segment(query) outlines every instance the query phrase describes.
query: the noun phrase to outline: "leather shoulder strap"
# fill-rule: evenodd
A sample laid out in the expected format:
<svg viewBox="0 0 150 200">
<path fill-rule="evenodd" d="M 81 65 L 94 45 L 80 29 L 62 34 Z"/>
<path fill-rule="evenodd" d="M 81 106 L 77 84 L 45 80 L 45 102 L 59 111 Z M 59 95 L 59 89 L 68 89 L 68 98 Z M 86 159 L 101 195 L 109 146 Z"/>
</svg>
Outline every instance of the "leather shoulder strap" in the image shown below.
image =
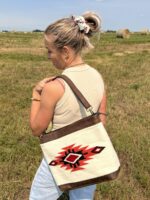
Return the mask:
<svg viewBox="0 0 150 200">
<path fill-rule="evenodd" d="M 69 78 L 65 75 L 58 75 L 60 76 L 56 76 L 53 80 L 55 80 L 57 78 L 61 78 L 66 81 L 66 82 L 70 87 L 75 95 L 86 109 L 89 110 L 92 114 L 95 112 L 92 111 L 92 107 L 83 95 L 71 80 L 70 78 Z"/>
</svg>

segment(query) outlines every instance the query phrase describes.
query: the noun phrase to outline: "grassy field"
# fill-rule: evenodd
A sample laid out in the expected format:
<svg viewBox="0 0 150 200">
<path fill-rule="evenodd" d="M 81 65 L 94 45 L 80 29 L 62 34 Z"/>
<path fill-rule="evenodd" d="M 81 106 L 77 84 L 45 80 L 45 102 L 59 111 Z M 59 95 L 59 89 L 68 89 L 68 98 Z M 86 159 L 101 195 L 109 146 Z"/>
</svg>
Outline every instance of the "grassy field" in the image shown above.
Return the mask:
<svg viewBox="0 0 150 200">
<path fill-rule="evenodd" d="M 146 200 L 150 199 L 150 100 L 150 35 L 145 36 L 138 34 L 131 35 L 130 39 L 117 39 L 114 33 L 102 33 L 100 40 L 94 37 L 95 50 L 84 56 L 86 62 L 99 70 L 103 77 L 106 85 L 108 98 L 107 107 L 108 116 L 107 121 L 107 129 L 121 160 L 121 171 L 118 179 L 112 182 L 101 184 L 97 186 L 97 191 L 98 199 L 109 200 Z M 59 73 L 51 64 L 47 59 L 46 51 L 44 48 L 42 33 L 0 33 L 0 128 L 0 200 L 27 200 L 32 180 L 42 157 L 38 139 L 32 136 L 29 126 L 29 118 L 32 89 L 36 82 L 48 76 L 52 76 Z"/>
</svg>

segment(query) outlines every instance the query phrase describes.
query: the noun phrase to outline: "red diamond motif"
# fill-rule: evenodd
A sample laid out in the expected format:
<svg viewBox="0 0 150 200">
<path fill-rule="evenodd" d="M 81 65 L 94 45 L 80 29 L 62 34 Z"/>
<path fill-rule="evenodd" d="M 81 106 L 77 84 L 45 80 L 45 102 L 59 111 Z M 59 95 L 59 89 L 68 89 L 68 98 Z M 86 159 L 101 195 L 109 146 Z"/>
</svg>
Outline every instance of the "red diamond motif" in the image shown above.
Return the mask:
<svg viewBox="0 0 150 200">
<path fill-rule="evenodd" d="M 65 159 L 63 160 L 66 162 L 73 164 L 77 162 L 78 159 L 79 161 L 79 159 L 82 155 L 81 154 L 69 153 Z"/>
<path fill-rule="evenodd" d="M 63 148 L 62 149 L 54 159 L 48 164 L 52 166 L 60 165 L 61 168 L 65 168 L 65 170 L 71 170 L 71 172 L 74 172 L 80 170 L 85 170 L 84 165 L 87 165 L 88 163 L 87 161 L 91 160 L 94 155 L 97 154 L 101 153 L 105 147 L 103 146 L 97 146 L 91 147 L 85 146 L 72 144 Z"/>
<path fill-rule="evenodd" d="M 57 162 L 55 161 L 51 161 L 49 165 L 55 166 L 56 164 L 57 166 Z"/>
<path fill-rule="evenodd" d="M 105 147 L 96 146 L 92 151 L 94 153 L 100 153 Z"/>
</svg>

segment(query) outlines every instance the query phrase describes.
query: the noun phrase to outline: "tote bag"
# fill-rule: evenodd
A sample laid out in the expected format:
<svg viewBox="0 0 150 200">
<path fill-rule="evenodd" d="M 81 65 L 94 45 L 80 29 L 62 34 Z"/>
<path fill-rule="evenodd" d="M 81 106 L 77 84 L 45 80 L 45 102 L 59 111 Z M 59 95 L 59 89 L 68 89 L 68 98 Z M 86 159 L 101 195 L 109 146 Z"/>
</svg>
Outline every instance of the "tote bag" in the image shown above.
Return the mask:
<svg viewBox="0 0 150 200">
<path fill-rule="evenodd" d="M 76 96 L 86 109 L 91 112 L 91 115 L 77 121 L 71 124 L 56 130 L 52 131 L 47 134 L 43 134 L 40 138 L 40 144 L 45 158 L 49 166 L 53 176 L 58 186 L 62 191 L 67 190 L 73 189 L 106 181 L 112 180 L 116 178 L 119 172 L 120 167 L 120 163 L 116 152 L 109 137 L 105 128 L 100 120 L 99 115 L 101 113 L 94 113 L 91 106 L 85 98 L 74 84 L 66 75 L 61 75 L 54 78 L 63 78 L 68 84 Z"/>
</svg>

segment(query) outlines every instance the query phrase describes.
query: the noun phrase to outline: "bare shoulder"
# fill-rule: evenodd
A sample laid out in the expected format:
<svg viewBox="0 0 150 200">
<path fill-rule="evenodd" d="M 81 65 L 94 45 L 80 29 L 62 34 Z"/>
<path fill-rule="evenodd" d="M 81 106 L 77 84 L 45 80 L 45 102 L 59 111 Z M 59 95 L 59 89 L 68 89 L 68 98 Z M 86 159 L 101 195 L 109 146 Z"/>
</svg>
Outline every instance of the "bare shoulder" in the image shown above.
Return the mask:
<svg viewBox="0 0 150 200">
<path fill-rule="evenodd" d="M 44 87 L 42 92 L 42 96 L 47 97 L 53 98 L 54 99 L 59 100 L 64 93 L 65 89 L 62 83 L 57 79 L 56 80 L 48 82 L 49 83 L 46 83 Z"/>
</svg>

